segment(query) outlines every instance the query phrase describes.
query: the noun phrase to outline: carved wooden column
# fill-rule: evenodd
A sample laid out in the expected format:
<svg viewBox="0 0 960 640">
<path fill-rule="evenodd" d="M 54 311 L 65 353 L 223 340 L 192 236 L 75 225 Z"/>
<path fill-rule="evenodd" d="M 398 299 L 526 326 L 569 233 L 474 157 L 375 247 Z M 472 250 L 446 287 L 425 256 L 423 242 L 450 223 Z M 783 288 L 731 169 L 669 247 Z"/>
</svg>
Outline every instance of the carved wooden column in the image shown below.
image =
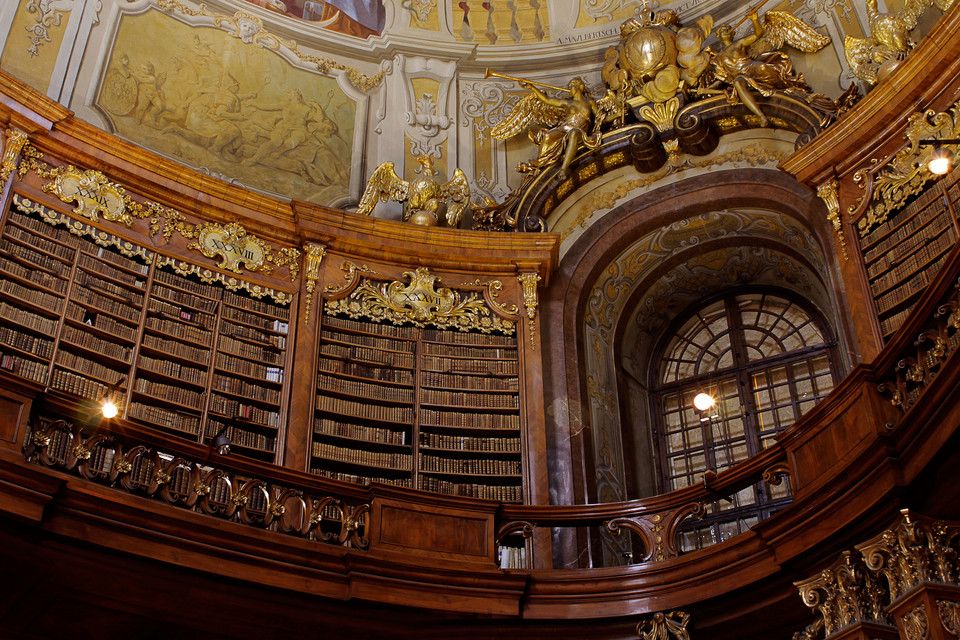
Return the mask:
<svg viewBox="0 0 960 640">
<path fill-rule="evenodd" d="M 960 524 L 937 521 L 902 510 L 902 520 L 897 525 L 858 547 L 868 568 L 885 579 L 889 590 L 890 603 L 887 609 L 903 640 L 950 640 L 960 635 L 960 584 L 958 578 L 957 540 L 960 535 Z"/>
</svg>

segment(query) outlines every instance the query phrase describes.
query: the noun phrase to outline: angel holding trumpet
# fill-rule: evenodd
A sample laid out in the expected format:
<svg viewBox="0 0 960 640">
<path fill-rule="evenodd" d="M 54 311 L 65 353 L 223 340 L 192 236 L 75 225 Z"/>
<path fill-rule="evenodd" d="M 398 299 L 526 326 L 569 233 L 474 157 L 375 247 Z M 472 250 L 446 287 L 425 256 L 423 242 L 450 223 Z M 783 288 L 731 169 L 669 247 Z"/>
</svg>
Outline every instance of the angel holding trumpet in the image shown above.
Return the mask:
<svg viewBox="0 0 960 640">
<path fill-rule="evenodd" d="M 529 163 L 519 163 L 517 170 L 522 173 L 535 173 L 559 161 L 561 174 L 566 176 L 570 165 L 581 146 L 591 149 L 597 148 L 601 140 L 600 124 L 612 113 L 616 112 L 612 91 L 599 100 L 594 100 L 580 76 L 570 80 L 566 89 L 543 85 L 570 94 L 569 98 L 547 96 L 534 82 L 488 71 L 487 77 L 496 76 L 518 81 L 521 87 L 530 91 L 504 119 L 491 130 L 491 134 L 495 139 L 506 140 L 524 131 L 533 123 L 540 125 L 540 129 L 529 132 L 529 137 L 538 147 L 538 156 Z"/>
</svg>

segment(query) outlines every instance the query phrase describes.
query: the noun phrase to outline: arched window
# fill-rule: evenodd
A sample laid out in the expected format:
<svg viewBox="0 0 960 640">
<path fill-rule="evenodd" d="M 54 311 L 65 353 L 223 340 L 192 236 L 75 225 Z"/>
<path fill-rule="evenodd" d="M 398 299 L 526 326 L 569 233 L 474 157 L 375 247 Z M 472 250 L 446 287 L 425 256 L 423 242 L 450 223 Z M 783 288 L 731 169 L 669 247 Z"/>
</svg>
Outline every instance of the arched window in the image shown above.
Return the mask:
<svg viewBox="0 0 960 640">
<path fill-rule="evenodd" d="M 832 340 L 820 318 L 785 293 L 753 292 L 731 294 L 705 303 L 687 316 L 667 340 L 653 384 L 657 417 L 656 442 L 659 457 L 661 489 L 668 491 L 699 483 L 706 470 L 721 471 L 763 450 L 774 438 L 833 388 L 836 379 L 831 355 Z M 706 518 L 681 535 L 684 548 L 700 548 L 740 533 L 790 501 L 787 488 L 755 485 L 717 504 Z M 703 391 L 713 397 L 717 403 L 708 411 L 698 411 L 693 404 L 694 397 Z"/>
</svg>

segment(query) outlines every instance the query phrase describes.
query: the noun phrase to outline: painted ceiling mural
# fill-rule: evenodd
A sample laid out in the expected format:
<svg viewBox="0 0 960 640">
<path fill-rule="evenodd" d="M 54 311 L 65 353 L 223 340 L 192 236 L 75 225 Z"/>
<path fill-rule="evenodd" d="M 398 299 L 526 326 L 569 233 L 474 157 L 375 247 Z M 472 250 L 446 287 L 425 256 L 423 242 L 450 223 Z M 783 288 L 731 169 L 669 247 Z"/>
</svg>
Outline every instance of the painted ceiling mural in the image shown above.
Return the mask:
<svg viewBox="0 0 960 640">
<path fill-rule="evenodd" d="M 510 78 L 485 76 L 485 70 L 564 88 L 573 76 L 582 76 L 595 100 L 607 90 L 601 73 L 607 51 L 621 42 L 621 26 L 627 19 L 649 20 L 652 13 L 673 9 L 685 27 L 709 13 L 716 24 L 738 24 L 737 37 L 749 36 L 748 3 L 741 0 L 294 0 L 15 0 L 0 7 L 1 68 L 70 107 L 79 117 L 211 175 L 285 198 L 296 198 L 349 209 L 357 203 L 364 184 L 376 166 L 390 160 L 408 177 L 419 154 L 430 153 L 440 171 L 464 170 L 476 202 L 500 201 L 524 179 L 515 167 L 536 157 L 538 148 L 524 135 L 497 141 L 490 133 L 531 92 Z M 844 36 L 863 38 L 869 31 L 866 3 L 859 0 L 769 0 L 760 12 L 789 11 L 832 43 L 810 54 L 789 50 L 794 67 L 816 91 L 835 99 L 855 80 L 843 50 Z M 911 35 L 917 40 L 939 17 L 932 11 Z M 711 32 L 704 45 L 717 48 L 716 33 Z M 373 215 L 393 216 L 385 206 Z M 590 225 L 602 215 L 575 223 Z M 896 1 L 889 1 L 886 10 L 897 11 Z"/>
<path fill-rule="evenodd" d="M 311 201 L 332 201 L 348 192 L 350 166 L 341 161 L 351 154 L 356 106 L 333 79 L 296 69 L 276 54 L 260 46 L 247 51 L 245 42 L 221 30 L 192 28 L 157 11 L 122 17 L 94 104 L 102 112 L 112 131 L 193 167 L 204 167 L 261 189 Z M 170 44 L 160 51 L 139 45 L 153 38 Z"/>
</svg>

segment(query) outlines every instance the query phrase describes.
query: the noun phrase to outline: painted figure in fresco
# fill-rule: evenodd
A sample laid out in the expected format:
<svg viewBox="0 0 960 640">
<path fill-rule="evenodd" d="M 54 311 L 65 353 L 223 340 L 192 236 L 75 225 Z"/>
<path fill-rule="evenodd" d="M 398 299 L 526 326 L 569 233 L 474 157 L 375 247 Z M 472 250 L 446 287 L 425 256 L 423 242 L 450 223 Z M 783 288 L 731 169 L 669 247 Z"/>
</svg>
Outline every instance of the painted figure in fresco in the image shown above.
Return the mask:
<svg viewBox="0 0 960 640">
<path fill-rule="evenodd" d="M 801 74 L 794 71 L 790 57 L 778 49 L 786 43 L 804 52 L 815 52 L 830 43 L 830 38 L 820 34 L 791 14 L 779 11 L 766 12 L 762 23 L 755 8 L 748 16 L 754 27 L 754 33 L 738 40 L 734 40 L 734 29 L 729 25 L 721 25 L 716 31 L 722 47 L 712 60 L 712 75 L 715 85 L 722 84 L 730 88 L 729 97 L 733 100 L 737 99 L 760 118 L 761 126 L 768 125 L 768 119 L 762 112 L 751 90 L 767 98 L 776 90 L 783 91 L 793 89 L 806 93 L 813 93 Z"/>
<path fill-rule="evenodd" d="M 364 38 L 380 34 L 384 26 L 385 12 L 382 0 L 247 0 L 268 9 L 308 21 L 318 23 L 321 27 L 349 35 Z"/>
</svg>

